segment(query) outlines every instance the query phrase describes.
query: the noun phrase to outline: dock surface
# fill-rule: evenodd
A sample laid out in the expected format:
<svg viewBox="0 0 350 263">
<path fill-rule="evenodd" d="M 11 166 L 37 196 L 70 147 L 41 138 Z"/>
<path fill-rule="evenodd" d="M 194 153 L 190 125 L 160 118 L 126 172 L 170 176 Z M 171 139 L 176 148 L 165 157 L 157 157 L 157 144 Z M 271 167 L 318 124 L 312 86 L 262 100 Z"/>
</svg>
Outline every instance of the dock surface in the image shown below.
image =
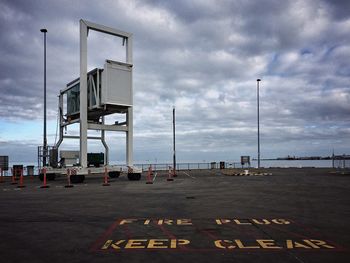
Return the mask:
<svg viewBox="0 0 350 263">
<path fill-rule="evenodd" d="M 303 168 L 276 169 L 268 169 L 267 175 L 227 176 L 217 170 L 180 171 L 173 181 L 168 181 L 166 172 L 159 172 L 156 176 L 152 176 L 153 184 L 146 184 L 147 176 L 143 175 L 140 181 L 130 181 L 124 176 L 109 181 L 110 186 L 103 186 L 103 176 L 87 177 L 84 183 L 75 185 L 71 188 L 65 188 L 66 178 L 60 178 L 48 182 L 49 188 L 40 188 L 41 182 L 36 178 L 24 178 L 24 189 L 11 184 L 10 178 L 0 185 L 0 248 L 1 262 L 136 262 L 319 262 L 350 262 L 350 174 L 332 173 L 331 169 Z"/>
</svg>

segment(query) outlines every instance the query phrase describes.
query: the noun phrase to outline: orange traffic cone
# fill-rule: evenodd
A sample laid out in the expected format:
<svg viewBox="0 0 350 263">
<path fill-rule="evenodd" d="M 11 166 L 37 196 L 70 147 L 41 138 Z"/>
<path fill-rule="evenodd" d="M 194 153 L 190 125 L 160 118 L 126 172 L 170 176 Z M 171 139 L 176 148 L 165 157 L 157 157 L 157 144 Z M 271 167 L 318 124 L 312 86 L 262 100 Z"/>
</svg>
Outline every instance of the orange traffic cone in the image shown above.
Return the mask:
<svg viewBox="0 0 350 263">
<path fill-rule="evenodd" d="M 152 169 L 151 164 L 148 170 L 147 177 L 146 185 L 147 184 L 153 184 L 153 180 L 151 178 Z"/>
<path fill-rule="evenodd" d="M 173 177 L 177 177 L 176 168 L 174 166 L 173 171 Z"/>
<path fill-rule="evenodd" d="M 25 186 L 23 182 L 23 169 L 20 169 L 20 174 L 21 172 L 20 177 L 20 182 L 18 186 L 16 187 L 20 188 L 24 188 Z"/>
<path fill-rule="evenodd" d="M 174 180 L 172 176 L 172 171 L 170 170 L 172 170 L 170 166 L 169 167 L 168 176 L 167 181 L 173 181 Z"/>
<path fill-rule="evenodd" d="M 47 185 L 46 171 L 47 173 L 46 168 L 43 168 L 42 171 L 44 175 L 43 181 L 43 185 L 40 186 L 40 188 L 48 188 L 51 186 Z"/>
<path fill-rule="evenodd" d="M 11 184 L 13 185 L 17 184 L 15 177 L 16 169 L 11 168 L 12 174 L 12 179 Z"/>
<path fill-rule="evenodd" d="M 105 167 L 104 178 L 104 183 L 101 185 L 106 186 L 110 186 L 109 182 L 108 181 L 108 176 L 107 167 Z"/>
<path fill-rule="evenodd" d="M 71 184 L 71 180 L 70 179 L 71 173 L 70 169 L 67 169 L 67 185 L 65 185 L 65 188 L 71 188 L 75 186 Z"/>
<path fill-rule="evenodd" d="M 0 183 L 4 183 L 3 172 L 3 170 L 0 166 Z"/>
</svg>

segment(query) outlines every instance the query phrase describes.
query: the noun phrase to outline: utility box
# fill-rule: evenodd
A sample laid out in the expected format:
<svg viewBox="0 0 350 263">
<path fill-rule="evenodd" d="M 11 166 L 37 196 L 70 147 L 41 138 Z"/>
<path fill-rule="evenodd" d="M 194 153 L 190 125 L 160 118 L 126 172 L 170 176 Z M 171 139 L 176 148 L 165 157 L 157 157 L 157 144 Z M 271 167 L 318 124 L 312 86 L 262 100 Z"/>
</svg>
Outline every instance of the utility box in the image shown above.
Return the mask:
<svg viewBox="0 0 350 263">
<path fill-rule="evenodd" d="M 0 156 L 0 167 L 2 170 L 3 171 L 8 171 L 9 167 L 9 160 L 8 156 Z"/>
<path fill-rule="evenodd" d="M 211 165 L 211 169 L 216 169 L 216 162 L 211 162 L 210 165 Z"/>
<path fill-rule="evenodd" d="M 118 62 L 107 60 L 104 65 L 104 69 L 102 73 L 102 78 L 101 101 L 101 105 L 115 105 L 132 106 L 132 65 L 126 63 Z"/>
<path fill-rule="evenodd" d="M 128 107 L 133 106 L 132 81 L 132 65 L 130 64 L 108 60 L 107 59 L 104 65 L 104 69 L 100 69 L 96 68 L 87 73 L 87 82 L 88 96 L 87 100 L 88 108 L 88 119 L 92 121 L 97 121 L 99 117 L 115 113 L 125 113 Z M 66 95 L 67 110 L 66 114 L 69 120 L 79 119 L 80 103 L 80 79 L 78 78 L 67 84 L 67 88 L 63 91 L 61 93 Z"/>
<path fill-rule="evenodd" d="M 13 174 L 15 177 L 16 178 L 20 177 L 21 175 L 22 173 L 23 175 L 23 165 L 13 165 Z"/>
<path fill-rule="evenodd" d="M 54 147 L 49 150 L 49 162 L 51 167 L 56 168 L 58 167 L 58 149 Z"/>
<path fill-rule="evenodd" d="M 26 166 L 27 172 L 27 176 L 34 176 L 34 166 L 32 165 L 28 166 Z"/>
<path fill-rule="evenodd" d="M 241 163 L 242 167 L 246 166 L 250 167 L 250 156 L 241 156 Z"/>
<path fill-rule="evenodd" d="M 101 167 L 99 166 L 104 165 L 104 153 L 100 152 L 102 153 L 89 153 L 87 154 L 88 166 Z"/>
<path fill-rule="evenodd" d="M 225 162 L 224 161 L 220 161 L 220 169 L 225 169 Z"/>
<path fill-rule="evenodd" d="M 77 164 L 79 159 L 79 151 L 60 151 L 60 158 L 61 166 L 72 166 Z"/>
</svg>

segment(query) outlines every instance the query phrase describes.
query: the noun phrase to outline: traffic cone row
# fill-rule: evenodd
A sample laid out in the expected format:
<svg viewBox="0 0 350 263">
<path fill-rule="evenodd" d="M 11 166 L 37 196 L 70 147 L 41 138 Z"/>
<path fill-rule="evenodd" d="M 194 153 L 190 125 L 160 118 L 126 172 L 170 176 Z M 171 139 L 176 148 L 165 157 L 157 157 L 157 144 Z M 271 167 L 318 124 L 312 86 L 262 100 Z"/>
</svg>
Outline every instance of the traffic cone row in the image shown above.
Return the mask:
<svg viewBox="0 0 350 263">
<path fill-rule="evenodd" d="M 27 187 L 24 184 L 24 180 L 23 169 L 17 169 L 11 168 L 11 175 L 12 173 L 11 180 L 11 184 L 14 185 L 19 184 L 15 181 L 17 180 L 16 175 L 19 170 L 20 172 L 19 185 L 16 187 L 21 188 Z M 3 168 L 0 167 L 0 183 L 4 183 L 5 182 L 4 177 L 4 172 Z"/>
</svg>

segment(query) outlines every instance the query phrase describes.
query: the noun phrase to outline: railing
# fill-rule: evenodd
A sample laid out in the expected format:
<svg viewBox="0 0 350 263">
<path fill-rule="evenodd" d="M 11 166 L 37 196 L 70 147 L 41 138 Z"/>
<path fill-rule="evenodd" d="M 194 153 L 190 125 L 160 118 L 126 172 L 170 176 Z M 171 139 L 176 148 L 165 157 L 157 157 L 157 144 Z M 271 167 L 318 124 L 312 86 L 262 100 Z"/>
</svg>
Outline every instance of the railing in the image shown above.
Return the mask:
<svg viewBox="0 0 350 263">
<path fill-rule="evenodd" d="M 23 171 L 23 176 L 31 176 L 38 175 L 40 170 L 38 166 L 34 166 L 30 165 L 31 166 L 14 165 L 13 167 L 8 167 L 8 169 L 7 170 L 3 170 L 2 173 L 3 176 L 11 176 L 14 174 L 17 176 L 19 176 L 21 172 L 22 169 Z M 1 168 L 0 170 L 1 172 Z"/>
<path fill-rule="evenodd" d="M 350 159 L 344 159 L 346 158 L 342 159 L 338 158 L 339 159 L 334 159 L 333 162 L 333 168 L 341 169 L 345 169 L 350 168 Z"/>
<path fill-rule="evenodd" d="M 179 170 L 203 170 L 216 169 L 220 169 L 220 162 L 188 162 L 186 163 L 177 163 L 176 165 L 176 169 Z M 157 163 L 149 164 L 151 163 L 134 164 L 134 167 L 135 166 L 142 169 L 142 171 L 147 171 L 150 165 L 151 165 L 153 170 L 160 171 L 166 171 L 170 168 L 168 167 L 173 167 L 173 164 L 169 162 L 170 163 Z M 23 166 L 23 176 L 32 175 L 32 170 L 34 175 L 38 175 L 41 167 L 35 166 L 33 171 L 31 167 L 29 172 L 28 170 L 28 166 Z M 242 168 L 242 166 L 240 162 L 225 162 L 225 168 Z M 7 167 L 10 168 L 6 171 L 3 171 L 3 175 L 6 176 L 11 176 L 12 174 L 12 167 Z M 29 166 L 32 167 L 34 166 Z"/>
<path fill-rule="evenodd" d="M 219 169 L 220 167 L 220 163 L 215 162 L 205 163 L 207 162 L 203 162 L 201 163 L 177 163 L 176 166 L 176 170 L 198 170 Z M 169 167 L 173 167 L 173 163 L 156 163 L 154 164 L 135 164 L 135 166 L 141 168 L 143 172 L 144 171 L 147 171 L 150 165 L 151 167 L 152 165 L 152 169 L 156 171 L 164 171 L 169 169 Z M 242 168 L 242 167 L 241 163 L 237 162 L 225 162 L 225 168 Z"/>
</svg>

